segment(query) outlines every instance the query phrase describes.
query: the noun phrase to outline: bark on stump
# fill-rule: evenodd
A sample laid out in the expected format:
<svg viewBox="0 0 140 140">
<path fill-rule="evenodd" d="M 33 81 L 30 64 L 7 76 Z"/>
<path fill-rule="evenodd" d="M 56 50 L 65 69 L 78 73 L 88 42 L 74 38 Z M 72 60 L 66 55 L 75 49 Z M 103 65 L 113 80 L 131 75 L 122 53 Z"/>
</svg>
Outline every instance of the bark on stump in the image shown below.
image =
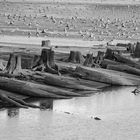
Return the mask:
<svg viewBox="0 0 140 140">
<path fill-rule="evenodd" d="M 91 54 L 87 54 L 86 58 L 83 65 L 85 66 L 92 67 L 92 66 L 94 62 L 93 57 L 93 53 Z"/>
<path fill-rule="evenodd" d="M 106 59 L 114 60 L 114 51 L 108 48 L 106 51 L 105 56 Z"/>
<path fill-rule="evenodd" d="M 104 52 L 98 51 L 98 54 L 94 61 L 95 63 L 100 65 L 104 58 Z"/>
<path fill-rule="evenodd" d="M 49 40 L 43 40 L 41 46 L 42 47 L 51 47 L 51 41 Z"/>
<path fill-rule="evenodd" d="M 83 64 L 84 62 L 84 58 L 81 53 L 82 52 L 76 51 L 70 51 L 70 53 L 69 57 L 67 61 L 72 63 L 76 63 Z"/>
<path fill-rule="evenodd" d="M 140 56 L 140 42 L 137 42 L 136 47 L 134 52 L 134 56 L 139 58 Z"/>
<path fill-rule="evenodd" d="M 36 58 L 36 61 L 33 67 L 32 68 L 33 70 L 38 71 L 43 71 L 54 74 L 60 74 L 59 71 L 58 67 L 55 63 L 54 56 L 54 51 L 51 49 L 42 49 L 42 52 L 40 57 L 38 58 L 40 59 Z"/>
<path fill-rule="evenodd" d="M 21 56 L 19 55 L 14 54 L 10 54 L 10 56 L 6 67 L 4 71 L 3 70 L 4 73 L 13 74 L 18 74 L 22 73 L 21 62 Z"/>
</svg>

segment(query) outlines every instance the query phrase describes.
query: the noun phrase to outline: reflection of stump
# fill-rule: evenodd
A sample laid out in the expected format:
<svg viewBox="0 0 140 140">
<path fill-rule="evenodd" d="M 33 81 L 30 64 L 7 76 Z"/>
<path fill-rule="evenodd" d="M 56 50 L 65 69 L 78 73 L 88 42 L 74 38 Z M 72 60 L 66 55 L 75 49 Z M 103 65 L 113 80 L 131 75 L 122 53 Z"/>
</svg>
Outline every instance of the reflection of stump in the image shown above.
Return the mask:
<svg viewBox="0 0 140 140">
<path fill-rule="evenodd" d="M 10 54 L 10 56 L 6 67 L 4 71 L 5 73 L 12 74 L 17 74 L 21 73 L 22 69 L 21 68 L 21 56 L 20 55 Z"/>
<path fill-rule="evenodd" d="M 40 106 L 41 110 L 46 110 L 47 109 L 52 110 L 53 108 L 53 99 L 48 99 L 46 100 L 40 101 Z"/>
<path fill-rule="evenodd" d="M 19 109 L 17 108 L 9 108 L 7 111 L 7 115 L 10 117 L 14 117 L 19 115 Z"/>
<path fill-rule="evenodd" d="M 43 71 L 48 72 L 54 74 L 59 74 L 58 67 L 55 63 L 54 60 L 54 51 L 51 49 L 43 49 L 41 55 L 39 59 L 37 58 L 36 57 L 36 61 L 33 67 L 32 66 L 33 70 L 39 71 Z"/>
<path fill-rule="evenodd" d="M 93 58 L 93 54 L 87 54 L 86 58 L 83 65 L 85 66 L 92 67 L 92 66 L 94 62 Z"/>
<path fill-rule="evenodd" d="M 77 63 L 83 64 L 84 62 L 84 58 L 81 53 L 82 52 L 76 51 L 70 51 L 70 56 L 69 54 L 68 62 Z"/>
<path fill-rule="evenodd" d="M 114 51 L 108 48 L 106 51 L 105 56 L 106 59 L 114 60 Z"/>
<path fill-rule="evenodd" d="M 44 47 L 50 47 L 51 45 L 51 44 L 50 40 L 45 40 L 47 41 L 42 41 L 42 42 L 41 46 Z"/>
<path fill-rule="evenodd" d="M 94 61 L 95 63 L 100 65 L 104 58 L 104 52 L 98 51 L 98 54 Z"/>
</svg>

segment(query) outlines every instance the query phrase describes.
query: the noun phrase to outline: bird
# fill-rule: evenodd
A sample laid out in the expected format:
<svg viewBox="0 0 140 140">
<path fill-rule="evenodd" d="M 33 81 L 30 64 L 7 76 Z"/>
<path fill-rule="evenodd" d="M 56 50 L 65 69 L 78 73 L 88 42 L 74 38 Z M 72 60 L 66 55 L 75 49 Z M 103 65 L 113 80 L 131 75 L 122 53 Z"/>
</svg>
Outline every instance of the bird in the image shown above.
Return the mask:
<svg viewBox="0 0 140 140">
<path fill-rule="evenodd" d="M 93 118 L 96 120 L 102 120 L 100 118 L 96 117 Z"/>
</svg>

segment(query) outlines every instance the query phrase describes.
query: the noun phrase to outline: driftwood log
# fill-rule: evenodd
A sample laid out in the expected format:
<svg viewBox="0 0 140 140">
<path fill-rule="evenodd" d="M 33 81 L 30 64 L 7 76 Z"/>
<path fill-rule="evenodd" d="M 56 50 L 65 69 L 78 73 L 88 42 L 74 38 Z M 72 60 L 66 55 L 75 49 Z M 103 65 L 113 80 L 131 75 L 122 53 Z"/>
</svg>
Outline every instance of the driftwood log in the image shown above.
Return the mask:
<svg viewBox="0 0 140 140">
<path fill-rule="evenodd" d="M 140 63 L 136 62 L 124 57 L 125 56 L 122 56 L 118 54 L 114 54 L 114 56 L 116 60 L 117 61 L 125 64 L 129 66 L 134 67 L 138 69 L 140 69 Z"/>
<path fill-rule="evenodd" d="M 140 77 L 133 75 L 128 74 L 121 72 L 114 71 L 112 70 L 108 70 L 100 68 L 92 68 L 80 66 L 79 66 L 76 68 L 77 76 L 78 74 L 82 77 L 81 78 L 93 81 L 96 81 L 106 83 L 112 85 L 126 86 L 130 86 L 139 85 L 140 83 Z"/>
<path fill-rule="evenodd" d="M 137 69 L 133 67 L 127 66 L 129 65 L 125 65 L 119 64 L 121 65 L 109 65 L 108 64 L 107 69 L 119 71 L 128 73 L 140 76 L 140 69 Z"/>
<path fill-rule="evenodd" d="M 37 71 L 35 75 L 32 75 L 33 80 L 38 81 L 43 81 L 45 84 L 59 87 L 71 89 L 75 90 L 79 90 L 84 91 L 82 90 L 93 91 L 98 91 L 98 89 L 96 88 L 86 86 L 88 85 L 83 85 L 87 83 L 83 81 L 83 82 L 82 84 L 82 79 L 76 78 L 65 76 L 59 76 L 47 73 L 38 72 Z"/>
</svg>

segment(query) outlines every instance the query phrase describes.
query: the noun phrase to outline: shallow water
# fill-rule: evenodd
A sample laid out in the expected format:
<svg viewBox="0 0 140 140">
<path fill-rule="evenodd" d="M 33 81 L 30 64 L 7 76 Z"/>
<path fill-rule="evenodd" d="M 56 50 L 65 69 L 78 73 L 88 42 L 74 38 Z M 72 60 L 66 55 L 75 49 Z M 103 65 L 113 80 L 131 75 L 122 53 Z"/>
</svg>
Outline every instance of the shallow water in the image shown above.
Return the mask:
<svg viewBox="0 0 140 140">
<path fill-rule="evenodd" d="M 45 108 L 41 110 L 37 109 L 18 109 L 14 108 L 2 110 L 0 112 L 0 140 L 52 140 L 104 140 L 136 140 L 140 139 L 140 120 L 139 122 L 140 116 L 140 95 L 135 96 L 131 91 L 134 90 L 134 87 L 122 87 L 120 88 L 108 88 L 99 94 L 93 95 L 89 97 L 75 98 L 67 100 L 49 100 L 31 101 L 35 104 L 39 104 Z M 100 117 L 101 121 L 94 120 L 94 116 Z"/>
</svg>

